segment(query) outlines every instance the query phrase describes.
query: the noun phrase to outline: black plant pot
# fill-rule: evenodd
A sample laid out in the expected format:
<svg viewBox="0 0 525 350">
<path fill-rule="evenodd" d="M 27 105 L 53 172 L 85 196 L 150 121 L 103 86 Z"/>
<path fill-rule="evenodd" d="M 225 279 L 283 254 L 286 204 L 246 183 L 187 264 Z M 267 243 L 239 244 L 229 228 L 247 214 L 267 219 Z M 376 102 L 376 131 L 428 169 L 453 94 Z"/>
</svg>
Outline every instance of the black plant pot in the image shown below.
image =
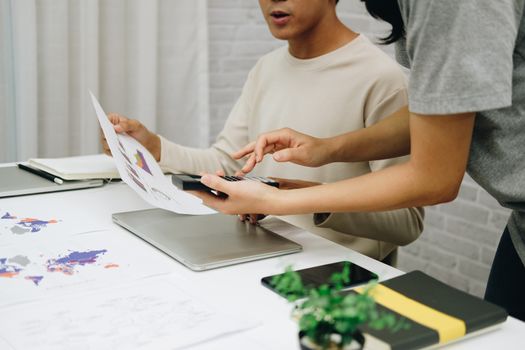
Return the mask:
<svg viewBox="0 0 525 350">
<path fill-rule="evenodd" d="M 355 345 L 356 346 L 351 349 L 359 350 L 363 349 L 365 341 L 365 339 L 361 331 L 357 330 L 356 330 L 352 336 L 354 340 Z M 299 339 L 300 349 L 303 350 L 317 350 L 321 348 L 317 346 L 312 347 L 308 345 L 305 341 L 307 337 L 306 337 L 305 333 L 301 331 L 298 335 Z M 336 347 L 335 349 L 343 349 L 345 348 L 340 348 Z"/>
</svg>

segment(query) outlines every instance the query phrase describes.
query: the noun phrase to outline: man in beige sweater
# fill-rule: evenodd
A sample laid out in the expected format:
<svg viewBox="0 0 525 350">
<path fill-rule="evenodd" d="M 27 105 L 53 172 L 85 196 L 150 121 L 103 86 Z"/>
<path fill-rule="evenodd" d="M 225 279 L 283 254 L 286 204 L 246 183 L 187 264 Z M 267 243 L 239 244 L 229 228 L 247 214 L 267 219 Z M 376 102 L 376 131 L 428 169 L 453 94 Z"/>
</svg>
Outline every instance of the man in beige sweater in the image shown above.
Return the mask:
<svg viewBox="0 0 525 350">
<path fill-rule="evenodd" d="M 298 0 L 281 1 L 259 0 L 261 9 L 271 31 L 276 38 L 288 41 L 288 46 L 276 50 L 262 57 L 251 70 L 240 96 L 215 143 L 208 149 L 189 148 L 169 141 L 145 128 L 140 122 L 115 114 L 108 115 L 118 133 L 125 131 L 147 147 L 163 168 L 175 172 L 194 173 L 221 170 L 230 175 L 242 169 L 243 162 L 234 160 L 231 154 L 264 132 L 283 127 L 289 127 L 317 137 L 327 137 L 369 126 L 407 105 L 406 80 L 399 66 L 365 37 L 350 30 L 336 17 L 336 1 L 317 0 L 309 1 L 307 5 Z M 315 222 L 310 214 L 285 218 L 290 222 L 376 259 L 384 260 L 400 245 L 408 244 L 418 237 L 423 228 L 423 211 L 419 207 L 384 212 L 321 214 L 315 215 Z M 259 164 L 255 175 L 302 179 L 321 183 L 332 182 L 368 173 L 402 161 L 402 158 L 382 161 L 331 164 L 318 168 L 308 168 L 289 163 L 280 164 L 270 161 Z M 104 145 L 105 152 L 110 150 Z"/>
</svg>

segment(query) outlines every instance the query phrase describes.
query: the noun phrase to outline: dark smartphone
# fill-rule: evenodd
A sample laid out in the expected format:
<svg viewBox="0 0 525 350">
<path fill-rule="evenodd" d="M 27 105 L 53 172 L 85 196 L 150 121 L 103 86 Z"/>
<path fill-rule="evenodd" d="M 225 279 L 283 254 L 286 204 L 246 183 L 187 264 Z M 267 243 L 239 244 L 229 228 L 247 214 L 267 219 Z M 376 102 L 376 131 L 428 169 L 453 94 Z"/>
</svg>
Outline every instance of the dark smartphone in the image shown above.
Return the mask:
<svg viewBox="0 0 525 350">
<path fill-rule="evenodd" d="M 343 284 L 343 288 L 347 288 L 363 284 L 372 280 L 377 280 L 378 276 L 374 273 L 354 263 L 347 261 L 341 261 L 339 262 L 314 267 L 298 270 L 296 271 L 301 277 L 304 286 L 310 288 L 315 288 L 325 284 L 331 285 L 331 278 L 333 274 L 342 272 L 345 265 L 348 264 L 350 269 L 349 282 Z M 276 291 L 272 283 L 273 278 L 282 274 L 265 277 L 261 279 L 262 284 L 268 288 L 284 297 L 287 295 L 283 295 Z"/>
<path fill-rule="evenodd" d="M 172 183 L 178 188 L 185 191 L 192 190 L 211 191 L 211 189 L 200 182 L 201 176 L 197 175 L 183 174 L 172 174 Z M 261 182 L 270 186 L 279 187 L 278 181 L 277 182 L 265 177 L 245 176 L 222 176 L 222 178 L 228 181 L 237 181 L 248 180 Z"/>
</svg>

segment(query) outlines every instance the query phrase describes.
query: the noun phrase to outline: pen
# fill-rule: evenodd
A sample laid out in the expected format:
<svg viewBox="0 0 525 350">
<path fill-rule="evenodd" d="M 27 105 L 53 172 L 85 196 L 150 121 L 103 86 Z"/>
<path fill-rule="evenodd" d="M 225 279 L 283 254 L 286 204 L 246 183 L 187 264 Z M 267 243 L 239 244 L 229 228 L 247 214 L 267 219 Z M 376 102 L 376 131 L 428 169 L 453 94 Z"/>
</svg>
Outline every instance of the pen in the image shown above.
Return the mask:
<svg viewBox="0 0 525 350">
<path fill-rule="evenodd" d="M 17 164 L 19 168 L 39 176 L 60 185 L 63 184 L 63 180 L 60 178 L 41 170 L 19 163 Z"/>
</svg>

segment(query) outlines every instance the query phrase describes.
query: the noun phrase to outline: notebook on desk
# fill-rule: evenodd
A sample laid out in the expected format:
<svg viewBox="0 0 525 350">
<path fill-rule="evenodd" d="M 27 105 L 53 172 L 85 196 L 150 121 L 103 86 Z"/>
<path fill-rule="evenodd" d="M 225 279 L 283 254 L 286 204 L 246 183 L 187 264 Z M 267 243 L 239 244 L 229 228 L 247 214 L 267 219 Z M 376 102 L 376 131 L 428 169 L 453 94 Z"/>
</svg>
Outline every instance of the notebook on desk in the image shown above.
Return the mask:
<svg viewBox="0 0 525 350">
<path fill-rule="evenodd" d="M 183 215 L 160 209 L 150 209 L 137 211 L 112 214 L 113 221 L 128 230 L 194 271 L 201 271 L 266 258 L 298 252 L 303 249 L 300 245 L 262 227 L 242 222 L 235 216 L 230 216 L 219 214 L 200 216 Z"/>
<path fill-rule="evenodd" d="M 507 318 L 507 312 L 502 308 L 439 281 L 420 271 L 414 271 L 382 282 L 370 293 L 374 298 L 380 312 L 387 312 L 402 318 L 408 326 L 395 332 L 386 329 L 378 330 L 365 325 L 360 327 L 365 337 L 365 350 L 397 350 L 424 349 L 433 348 L 487 331 L 493 330 L 503 323 Z M 363 292 L 364 288 L 357 288 L 356 291 Z"/>
<path fill-rule="evenodd" d="M 115 161 L 112 157 L 105 154 L 95 154 L 89 155 L 58 158 L 32 158 L 27 161 L 28 165 L 59 177 L 65 180 L 107 179 L 121 179 L 116 166 Z M 165 174 L 169 170 L 161 168 Z"/>
<path fill-rule="evenodd" d="M 61 191 L 97 187 L 101 186 L 104 184 L 103 180 L 66 181 L 61 184 L 59 184 L 39 176 L 18 168 L 15 164 L 11 166 L 0 167 L 0 198 L 5 197 Z"/>
<path fill-rule="evenodd" d="M 57 158 L 32 158 L 27 161 L 29 165 L 59 177 L 65 180 L 104 179 L 119 179 L 120 177 L 113 158 L 104 154 L 91 155 Z"/>
</svg>

